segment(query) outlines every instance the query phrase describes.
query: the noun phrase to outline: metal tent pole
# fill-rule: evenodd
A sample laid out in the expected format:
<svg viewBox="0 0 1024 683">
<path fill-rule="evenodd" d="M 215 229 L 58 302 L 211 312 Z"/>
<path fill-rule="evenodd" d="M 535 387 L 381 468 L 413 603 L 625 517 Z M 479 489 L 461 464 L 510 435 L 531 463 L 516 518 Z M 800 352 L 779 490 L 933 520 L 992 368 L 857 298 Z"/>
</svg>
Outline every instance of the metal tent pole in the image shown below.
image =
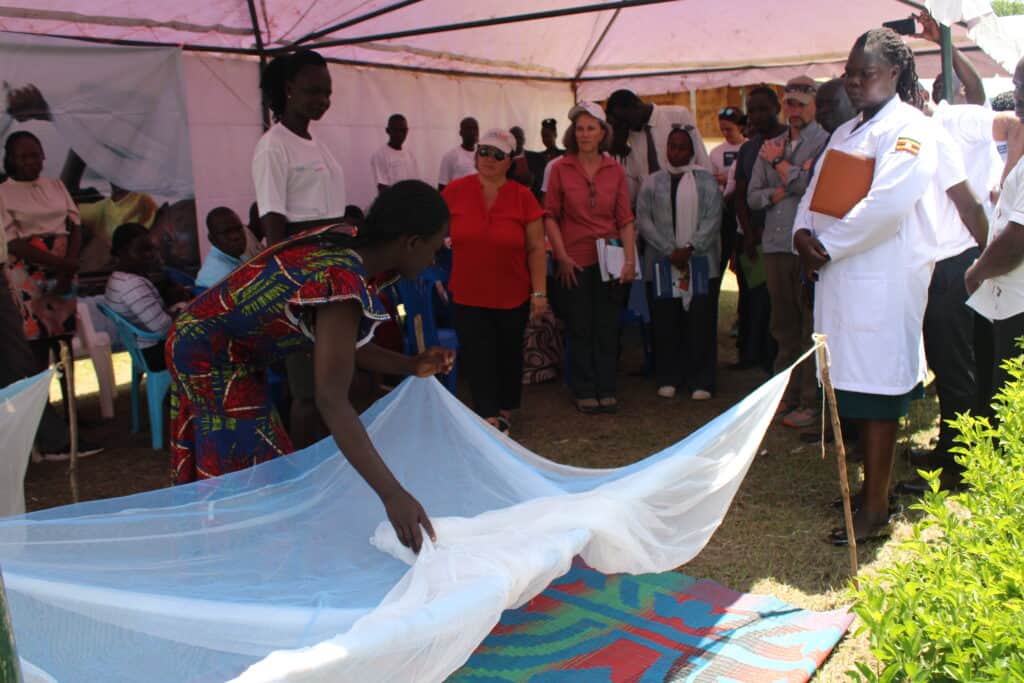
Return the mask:
<svg viewBox="0 0 1024 683">
<path fill-rule="evenodd" d="M 619 0 L 615 2 L 594 4 L 514 15 L 419 28 L 312 43 L 304 46 L 313 49 L 374 42 L 477 28 L 583 14 L 600 11 L 604 11 L 670 2 L 675 0 Z M 268 53 L 287 51 L 290 47 L 269 49 Z"/>
<path fill-rule="evenodd" d="M 941 51 L 942 73 L 945 97 L 946 101 L 950 104 L 954 104 L 953 81 L 954 77 L 952 35 L 950 26 L 944 24 L 940 25 L 941 40 L 940 45 Z"/>
<path fill-rule="evenodd" d="M 260 65 L 260 75 L 262 79 L 262 73 L 267 64 L 266 53 L 254 0 L 247 0 L 248 8 L 252 24 L 254 39 Z M 267 104 L 261 96 L 261 108 L 262 124 L 264 131 L 268 130 L 271 124 L 270 110 Z"/>
</svg>

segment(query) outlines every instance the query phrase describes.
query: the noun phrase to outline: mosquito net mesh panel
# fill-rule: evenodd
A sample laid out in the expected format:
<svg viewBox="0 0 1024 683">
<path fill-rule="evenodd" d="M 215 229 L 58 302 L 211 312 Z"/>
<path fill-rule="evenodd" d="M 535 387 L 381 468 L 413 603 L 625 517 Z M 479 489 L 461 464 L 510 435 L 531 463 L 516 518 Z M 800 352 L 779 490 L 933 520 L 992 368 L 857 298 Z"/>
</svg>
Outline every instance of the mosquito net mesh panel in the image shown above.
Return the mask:
<svg viewBox="0 0 1024 683">
<path fill-rule="evenodd" d="M 632 465 L 608 471 L 565 467 L 533 454 L 487 425 L 432 379 L 410 379 L 366 412 L 362 419 L 386 462 L 430 513 L 439 537 L 415 558 L 399 545 L 379 500 L 329 440 L 283 458 L 217 479 L 120 498 L 84 503 L 0 520 L 0 555 L 20 656 L 58 681 L 375 681 L 439 681 L 465 661 L 507 608 L 522 604 L 567 570 L 576 555 L 604 573 L 666 571 L 697 555 L 721 522 L 767 428 L 789 377 L 787 370 L 680 443 Z"/>
</svg>

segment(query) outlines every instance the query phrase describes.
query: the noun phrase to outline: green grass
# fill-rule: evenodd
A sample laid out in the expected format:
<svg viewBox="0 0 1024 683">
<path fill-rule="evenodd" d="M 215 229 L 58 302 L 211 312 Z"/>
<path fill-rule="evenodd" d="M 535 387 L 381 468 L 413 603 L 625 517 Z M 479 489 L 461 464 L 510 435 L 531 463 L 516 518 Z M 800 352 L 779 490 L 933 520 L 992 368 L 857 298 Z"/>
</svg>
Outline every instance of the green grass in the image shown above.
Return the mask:
<svg viewBox="0 0 1024 683">
<path fill-rule="evenodd" d="M 839 494 L 834 454 L 830 448 L 823 461 L 820 446 L 800 443 L 795 430 L 776 425 L 765 437 L 769 455 L 757 457 L 722 525 L 699 557 L 679 570 L 701 578 L 709 578 L 740 591 L 769 594 L 802 608 L 821 610 L 850 605 L 848 550 L 829 546 L 823 541 L 830 528 L 841 525 L 841 515 L 829 505 Z M 732 372 L 720 368 L 717 394 L 711 401 L 695 402 L 684 396 L 669 401 L 656 396 L 653 379 L 637 375 L 643 361 L 636 330 L 630 330 L 620 365 L 620 413 L 613 416 L 584 416 L 573 410 L 567 389 L 560 383 L 524 387 L 523 408 L 515 418 L 512 436 L 532 450 L 557 462 L 588 467 L 612 467 L 631 463 L 675 443 L 741 399 L 766 378 L 757 371 Z M 167 454 L 149 451 L 147 433 L 129 435 L 129 405 L 124 387 L 119 396 L 116 421 L 87 428 L 90 441 L 108 446 L 108 450 L 79 464 L 83 500 L 129 494 L 168 485 Z M 30 466 L 26 482 L 26 499 L 30 510 L 70 503 L 66 463 L 43 463 Z M 843 682 L 856 661 L 873 662 L 865 637 L 846 636 L 815 680 Z M 911 441 L 923 447 L 937 430 L 937 403 L 933 397 L 914 403 L 899 449 Z M 735 317 L 736 285 L 731 275 L 724 283 L 720 307 L 719 366 L 735 361 L 734 341 L 726 334 Z M 862 572 L 875 572 L 893 561 L 897 539 L 909 536 L 910 524 L 899 522 L 892 541 L 867 545 L 858 551 Z M 84 400 L 81 413 L 88 419 L 98 413 L 95 396 Z M 855 489 L 860 476 L 859 465 L 849 466 L 850 483 Z M 911 473 L 898 457 L 894 481 Z"/>
</svg>

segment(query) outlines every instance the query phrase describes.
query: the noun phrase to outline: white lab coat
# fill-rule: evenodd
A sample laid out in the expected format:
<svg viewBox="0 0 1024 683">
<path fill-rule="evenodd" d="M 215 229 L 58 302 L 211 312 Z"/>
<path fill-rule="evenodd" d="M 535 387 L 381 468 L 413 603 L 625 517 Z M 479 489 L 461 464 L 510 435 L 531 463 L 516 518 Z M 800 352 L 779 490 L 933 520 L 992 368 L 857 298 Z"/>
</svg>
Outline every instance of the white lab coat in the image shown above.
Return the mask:
<svg viewBox="0 0 1024 683">
<path fill-rule="evenodd" d="M 826 153 L 820 158 L 815 175 L 799 206 L 793 233 L 803 228 L 813 231 L 832 258 L 820 271 L 815 293 L 814 330 L 827 336 L 831 359 L 831 379 L 836 389 L 882 395 L 902 395 L 926 378 L 922 326 L 935 255 L 931 218 L 923 200 L 935 177 L 937 155 L 934 124 L 918 110 L 894 98 L 869 121 L 854 130 L 860 116 L 837 128 L 826 148 L 875 158 L 874 178 L 869 193 L 840 220 L 808 210 Z M 907 138 L 919 144 L 919 153 L 895 150 L 899 138 Z"/>
</svg>

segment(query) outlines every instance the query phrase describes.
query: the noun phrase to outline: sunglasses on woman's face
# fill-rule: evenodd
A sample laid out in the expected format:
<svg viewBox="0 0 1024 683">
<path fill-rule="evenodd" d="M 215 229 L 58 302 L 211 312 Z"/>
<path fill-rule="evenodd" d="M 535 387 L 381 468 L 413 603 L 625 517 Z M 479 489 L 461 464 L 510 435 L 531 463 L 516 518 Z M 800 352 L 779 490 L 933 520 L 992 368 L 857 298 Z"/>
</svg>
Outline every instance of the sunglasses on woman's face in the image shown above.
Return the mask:
<svg viewBox="0 0 1024 683">
<path fill-rule="evenodd" d="M 504 161 L 508 156 L 505 152 L 489 147 L 480 147 L 477 151 L 478 155 L 483 158 L 493 158 L 495 161 L 500 162 Z"/>
</svg>

